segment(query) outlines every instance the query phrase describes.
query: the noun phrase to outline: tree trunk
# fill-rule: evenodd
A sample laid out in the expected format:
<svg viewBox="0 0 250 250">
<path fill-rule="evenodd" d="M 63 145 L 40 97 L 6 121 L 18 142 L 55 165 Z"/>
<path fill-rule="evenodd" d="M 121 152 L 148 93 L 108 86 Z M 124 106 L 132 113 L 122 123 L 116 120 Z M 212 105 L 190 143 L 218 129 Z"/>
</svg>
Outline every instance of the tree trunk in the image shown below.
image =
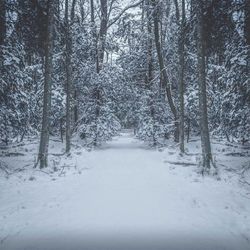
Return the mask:
<svg viewBox="0 0 250 250">
<path fill-rule="evenodd" d="M 147 45 L 146 43 L 147 51 L 147 62 L 146 66 L 147 70 L 146 75 L 146 87 L 148 90 L 152 90 L 153 78 L 153 50 L 152 31 L 152 26 L 151 13 L 152 15 L 150 8 L 150 0 L 146 0 L 144 6 L 143 4 L 143 9 L 146 14 L 146 19 L 147 31 L 146 29 L 147 35 L 147 41 L 146 39 Z M 154 98 L 153 94 L 151 91 L 148 106 L 149 104 L 153 125 L 152 138 L 153 140 L 152 145 L 154 148 L 157 144 L 157 141 L 155 135 L 156 131 L 155 126 L 155 117 Z M 144 18 L 144 16 L 141 17 Z"/>
<path fill-rule="evenodd" d="M 71 95 L 74 95 L 70 97 L 74 100 L 74 107 L 73 111 L 72 111 L 74 115 L 73 114 L 74 120 L 74 125 L 76 126 L 78 119 L 78 103 L 77 86 L 72 86 L 73 85 L 73 81 L 72 79 L 74 74 L 73 70 L 72 63 L 70 64 L 71 66 L 71 85 L 72 90 Z M 71 9 L 70 14 L 71 12 L 70 17 L 71 25 L 73 25 L 75 17 L 75 9 L 77 1 L 78 0 L 73 0 L 72 3 Z M 69 30 L 70 52 L 70 57 L 72 54 L 72 36 Z M 80 6 L 81 7 L 83 7 L 81 1 Z"/>
<path fill-rule="evenodd" d="M 95 22 L 94 11 L 94 0 L 90 0 L 91 17 L 91 21 L 92 37 L 91 52 L 93 59 L 93 60 L 96 65 L 96 72 L 99 73 L 99 67 L 98 50 L 97 46 L 98 42 L 97 35 Z"/>
<path fill-rule="evenodd" d="M 42 128 L 40 140 L 40 145 L 38 159 L 38 164 L 40 161 L 40 168 L 42 168 L 47 167 L 48 163 L 48 157 L 49 135 L 49 130 L 50 128 L 49 123 L 49 119 L 51 107 L 51 96 L 52 74 L 52 64 L 53 42 L 53 35 L 54 13 L 54 9 L 53 0 L 48 0 L 47 5 L 47 30 L 45 46 L 45 75 L 44 88 L 43 107 Z"/>
<path fill-rule="evenodd" d="M 4 44 L 6 33 L 6 9 L 5 0 L 0 0 L 0 70 L 2 70 L 3 64 L 3 51 L 2 47 Z"/>
<path fill-rule="evenodd" d="M 182 0 L 182 16 L 180 25 L 179 44 L 179 89 L 179 106 L 180 104 L 179 113 L 180 121 L 179 125 L 180 137 L 180 149 L 181 153 L 185 153 L 184 144 L 185 135 L 184 132 L 184 105 L 184 70 L 185 64 L 184 59 L 185 61 L 184 54 L 184 49 L 185 29 L 185 21 L 186 17 L 185 10 L 185 0 Z M 176 8 L 178 8 L 177 1 L 177 0 L 176 1 Z M 178 16 L 177 19 L 179 18 Z"/>
<path fill-rule="evenodd" d="M 210 140 L 209 133 L 208 124 L 207 107 L 206 84 L 205 61 L 205 47 L 203 22 L 203 2 L 199 0 L 196 0 L 196 5 L 197 27 L 197 45 L 198 67 L 198 71 L 199 93 L 199 102 L 200 124 L 201 135 L 202 157 L 202 163 L 203 165 L 202 174 L 208 174 L 210 170 L 210 166 L 212 159 Z"/>
<path fill-rule="evenodd" d="M 245 0 L 245 24 L 244 22 L 245 36 L 246 43 L 249 47 L 250 45 L 250 24 L 249 26 L 250 22 L 250 2 L 249 0 Z"/>
<path fill-rule="evenodd" d="M 158 10 L 157 5 L 158 7 L 158 0 L 151 0 L 151 2 L 154 8 L 153 14 L 154 24 L 154 30 L 155 42 L 157 53 L 160 69 L 165 85 L 168 102 L 172 113 L 174 117 L 175 125 L 175 141 L 179 141 L 179 127 L 178 116 L 177 111 L 175 105 L 173 101 L 171 90 L 167 73 L 164 63 L 164 61 L 162 53 L 160 40 L 159 27 Z"/>
<path fill-rule="evenodd" d="M 100 0 L 101 4 L 101 20 L 99 36 L 99 45 L 98 52 L 99 66 L 99 70 L 101 70 L 103 66 L 104 56 L 105 45 L 107 32 L 108 16 L 107 0 Z"/>
<path fill-rule="evenodd" d="M 78 96 L 76 88 L 75 87 L 74 94 L 74 102 L 75 100 L 74 107 L 74 120 L 75 126 L 77 124 L 78 120 Z"/>
<path fill-rule="evenodd" d="M 77 0 L 73 0 L 72 2 L 71 11 L 70 18 L 72 23 L 73 23 L 75 15 L 75 8 Z"/>
<path fill-rule="evenodd" d="M 84 5 L 85 1 L 83 0 L 81 0 L 80 3 L 80 10 L 81 20 L 82 24 L 85 18 L 85 14 Z"/>
<path fill-rule="evenodd" d="M 151 85 L 152 85 L 153 75 L 153 49 L 152 32 L 152 24 L 150 16 L 151 16 L 151 12 L 149 9 L 149 1 L 151 0 L 147 0 L 146 2 L 146 6 L 147 10 L 146 9 L 147 19 L 147 71 L 146 84 Z M 142 7 L 145 8 L 145 5 Z"/>
<path fill-rule="evenodd" d="M 65 33 L 66 41 L 66 153 L 70 153 L 71 139 L 71 87 L 72 83 L 71 64 L 71 37 L 70 33 L 69 20 L 68 16 L 69 12 L 68 0 L 65 0 L 65 27 L 66 35 Z"/>
</svg>

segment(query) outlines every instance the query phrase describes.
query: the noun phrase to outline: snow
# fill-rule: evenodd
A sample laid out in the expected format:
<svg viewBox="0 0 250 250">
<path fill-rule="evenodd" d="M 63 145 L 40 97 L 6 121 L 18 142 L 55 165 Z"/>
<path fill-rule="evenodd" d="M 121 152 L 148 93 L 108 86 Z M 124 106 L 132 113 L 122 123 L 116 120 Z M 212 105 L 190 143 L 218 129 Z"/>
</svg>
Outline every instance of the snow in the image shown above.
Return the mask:
<svg viewBox="0 0 250 250">
<path fill-rule="evenodd" d="M 10 157 L 4 156 L 1 160 L 5 161 L 13 170 L 13 174 L 8 178 L 0 178 L 0 250 L 25 249 L 35 250 L 56 249 L 77 249 L 128 250 L 132 249 L 151 250 L 166 249 L 215 250 L 230 249 L 245 250 L 250 249 L 250 194 L 249 187 L 239 183 L 238 176 L 235 172 L 239 166 L 249 163 L 249 157 L 235 157 L 227 155 L 231 147 L 218 143 L 213 143 L 213 151 L 216 158 L 220 178 L 214 177 L 202 177 L 197 171 L 197 163 L 199 159 L 199 142 L 195 140 L 188 144 L 188 154 L 182 158 L 176 151 L 176 147 L 171 142 L 167 148 L 159 150 L 150 148 L 142 142 L 135 139 L 130 131 L 123 131 L 119 136 L 95 150 L 89 152 L 80 147 L 75 147 L 70 157 L 60 156 L 62 146 L 61 142 L 51 141 L 51 150 L 55 155 L 50 155 L 51 167 L 43 172 L 31 168 L 37 150 L 37 144 L 26 143 L 12 150 L 25 154 Z M 25 166 L 25 171 L 18 172 L 21 166 Z"/>
</svg>

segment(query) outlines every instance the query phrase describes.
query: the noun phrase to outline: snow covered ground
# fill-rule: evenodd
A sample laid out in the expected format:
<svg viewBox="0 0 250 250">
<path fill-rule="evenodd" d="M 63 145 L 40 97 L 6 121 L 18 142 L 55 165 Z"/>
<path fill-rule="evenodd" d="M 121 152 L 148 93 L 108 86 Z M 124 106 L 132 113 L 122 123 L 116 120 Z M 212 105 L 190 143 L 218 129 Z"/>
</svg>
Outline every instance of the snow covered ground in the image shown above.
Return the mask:
<svg viewBox="0 0 250 250">
<path fill-rule="evenodd" d="M 110 250 L 130 249 L 153 250 L 163 249 L 172 250 L 178 249 L 185 250 L 220 250 L 224 249 L 237 250 L 250 250 L 250 186 L 244 183 L 242 166 L 249 164 L 249 150 L 231 145 L 214 141 L 213 150 L 219 170 L 219 177 L 203 177 L 197 173 L 199 142 L 195 141 L 188 144 L 188 154 L 181 158 L 173 145 L 162 150 L 150 149 L 143 143 L 135 139 L 128 130 L 94 151 L 89 152 L 80 147 L 75 146 L 70 158 L 58 155 L 62 152 L 62 146 L 60 142 L 53 141 L 51 145 L 50 168 L 42 171 L 32 168 L 37 152 L 37 143 L 33 141 L 27 142 L 7 150 L 1 149 L 1 161 L 6 163 L 10 167 L 1 171 L 0 186 L 0 250 L 20 249 L 37 250 L 53 249 Z"/>
</svg>

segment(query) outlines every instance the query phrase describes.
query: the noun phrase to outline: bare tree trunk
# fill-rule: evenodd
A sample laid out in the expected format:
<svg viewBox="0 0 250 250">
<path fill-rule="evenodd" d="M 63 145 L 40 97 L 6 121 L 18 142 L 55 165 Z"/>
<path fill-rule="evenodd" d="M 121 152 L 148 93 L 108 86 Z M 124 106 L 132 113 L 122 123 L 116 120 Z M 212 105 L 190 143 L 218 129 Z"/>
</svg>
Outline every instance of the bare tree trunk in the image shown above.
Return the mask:
<svg viewBox="0 0 250 250">
<path fill-rule="evenodd" d="M 68 15 L 69 17 L 69 11 L 68 0 L 65 0 L 65 29 L 66 35 L 65 33 L 66 41 L 66 153 L 70 153 L 71 141 L 71 87 L 72 83 L 71 64 L 71 37 L 70 33 L 69 20 Z"/>
<path fill-rule="evenodd" d="M 250 24 L 249 26 L 250 20 L 250 2 L 249 0 L 245 0 L 245 17 L 244 30 L 246 43 L 249 47 L 250 45 Z M 250 55 L 250 46 L 248 49 L 248 59 L 246 60 L 247 62 L 247 68 L 246 66 L 247 71 L 247 75 L 249 75 L 250 67 L 250 59 L 249 61 Z"/>
<path fill-rule="evenodd" d="M 153 14 L 154 24 L 154 30 L 155 42 L 157 53 L 160 69 L 165 85 L 168 102 L 172 113 L 174 117 L 175 125 L 175 141 L 179 141 L 179 127 L 178 116 L 177 111 L 175 105 L 173 101 L 171 90 L 167 73 L 164 63 L 163 55 L 162 54 L 160 38 L 159 31 L 159 26 L 158 9 L 158 5 L 159 1 L 157 0 L 151 0 L 152 5 L 154 8 Z"/>
<path fill-rule="evenodd" d="M 94 23 L 94 0 L 90 0 L 91 16 L 91 22 Z"/>
<path fill-rule="evenodd" d="M 75 14 L 75 8 L 77 0 L 73 0 L 72 2 L 71 11 L 70 18 L 72 23 L 73 23 Z"/>
<path fill-rule="evenodd" d="M 94 0 L 90 0 L 91 17 L 91 21 L 92 35 L 92 42 L 91 47 L 92 45 L 91 51 L 93 59 L 96 65 L 96 72 L 99 73 L 99 67 L 98 50 L 97 46 L 98 42 L 97 33 L 96 29 L 94 13 Z"/>
<path fill-rule="evenodd" d="M 196 0 L 196 4 L 197 26 L 197 42 L 198 64 L 198 70 L 199 92 L 199 107 L 200 119 L 201 141 L 202 151 L 203 163 L 202 161 L 203 167 L 202 174 L 208 174 L 210 170 L 210 166 L 212 159 L 210 140 L 208 124 L 207 107 L 206 84 L 205 61 L 205 47 L 203 21 L 203 2 L 199 0 Z"/>
<path fill-rule="evenodd" d="M 98 50 L 99 66 L 99 70 L 101 70 L 103 66 L 104 54 L 106 38 L 107 33 L 108 15 L 107 0 L 100 0 L 101 6 L 101 20 L 99 36 L 99 46 Z"/>
<path fill-rule="evenodd" d="M 92 0 L 90 0 L 91 14 L 92 35 L 92 54 L 94 61 L 96 65 L 96 72 L 99 73 L 100 69 L 99 70 L 99 65 L 98 46 L 98 42 L 97 31 L 95 23 L 94 10 L 94 1 Z M 95 115 L 96 115 L 95 123 L 95 127 L 96 131 L 94 140 L 93 145 L 96 146 L 97 146 L 98 136 L 98 126 L 97 121 L 98 123 L 99 109 L 99 89 L 95 87 L 93 95 L 96 99 Z"/>
<path fill-rule="evenodd" d="M 146 0 L 146 4 L 147 26 L 147 79 L 146 83 L 150 85 L 152 84 L 153 76 L 153 49 L 152 32 L 152 28 L 151 13 L 149 7 L 150 6 L 149 3 L 150 0 Z M 142 7 L 145 8 L 145 5 Z"/>
<path fill-rule="evenodd" d="M 6 9 L 5 0 L 0 0 L 0 71 L 2 70 L 3 64 L 3 51 L 2 47 L 4 44 L 6 33 Z"/>
<path fill-rule="evenodd" d="M 74 102 L 75 100 L 74 109 L 74 120 L 75 126 L 77 124 L 78 120 L 78 96 L 76 87 L 75 86 L 74 95 Z"/>
<path fill-rule="evenodd" d="M 179 8 L 177 0 L 175 0 L 176 14 L 177 21 L 179 25 L 179 33 L 180 31 L 179 38 L 179 82 L 178 86 L 179 94 L 179 119 L 180 119 L 179 123 L 179 127 L 180 135 L 179 133 L 180 139 L 180 149 L 181 153 L 185 152 L 184 146 L 185 148 L 184 141 L 185 137 L 184 122 L 184 66 L 185 68 L 184 59 L 185 61 L 184 54 L 184 49 L 185 29 L 185 21 L 186 17 L 185 10 L 185 0 L 182 0 L 181 6 L 182 12 L 182 17 L 180 22 L 180 19 Z"/>
<path fill-rule="evenodd" d="M 73 71 L 72 63 L 71 66 L 71 79 L 72 91 L 71 95 L 74 95 L 70 97 L 74 100 L 74 110 L 73 108 L 74 125 L 76 126 L 78 119 L 78 99 L 77 90 L 77 86 L 73 86 L 73 79 L 72 79 L 74 74 Z M 70 22 L 71 20 L 70 26 L 73 25 L 75 17 L 75 9 L 77 1 L 78 0 L 73 0 L 72 3 L 70 14 Z M 70 52 L 71 55 L 72 53 L 72 36 L 69 30 Z M 82 1 L 78 4 L 80 4 L 80 8 L 83 8 L 83 3 Z"/>
<path fill-rule="evenodd" d="M 150 5 L 150 0 L 146 0 L 143 6 L 144 11 L 142 11 L 146 13 L 146 19 L 147 28 L 146 32 L 147 32 L 147 62 L 146 69 L 147 67 L 146 78 L 146 89 L 151 90 L 153 78 L 153 50 L 152 31 L 152 25 Z M 152 146 L 154 147 L 158 144 L 157 143 L 155 135 L 156 130 L 155 127 L 155 114 L 154 101 L 154 97 L 152 93 L 150 95 L 148 106 L 149 104 L 150 110 L 150 111 L 153 123 L 153 130 L 152 132 L 153 142 Z M 145 18 L 143 15 L 142 18 Z"/>
<path fill-rule="evenodd" d="M 85 18 L 85 13 L 84 6 L 85 0 L 80 0 L 80 10 L 81 20 L 82 24 Z"/>
<path fill-rule="evenodd" d="M 250 24 L 249 26 L 250 20 L 250 2 L 249 0 L 245 0 L 245 18 L 244 29 L 246 44 L 250 46 Z"/>
<path fill-rule="evenodd" d="M 42 128 L 40 140 L 40 145 L 38 158 L 37 165 L 40 161 L 40 168 L 42 168 L 47 167 L 48 163 L 48 157 L 49 135 L 49 130 L 50 128 L 49 123 L 49 119 L 51 107 L 51 96 L 52 74 L 52 64 L 53 42 L 53 36 L 54 14 L 54 9 L 53 0 L 48 0 L 47 5 L 47 32 L 46 36 L 45 55 L 45 77 L 44 88 L 43 107 Z"/>
<path fill-rule="evenodd" d="M 186 138 L 188 144 L 190 137 L 190 119 L 188 116 L 187 121 L 187 140 Z"/>
<path fill-rule="evenodd" d="M 141 6 L 142 10 L 141 19 L 141 28 L 142 32 L 144 32 L 144 28 L 145 24 L 144 25 L 145 13 L 145 4 L 148 9 L 148 5 L 147 7 L 148 3 L 148 1 L 147 0 L 143 0 Z"/>
<path fill-rule="evenodd" d="M 96 57 L 97 73 L 99 74 L 103 67 L 104 57 L 105 45 L 107 32 L 108 26 L 108 11 L 107 0 L 100 0 L 101 16 L 101 20 L 99 34 L 98 38 L 96 40 L 97 49 L 96 52 Z M 98 128 L 97 130 L 98 125 L 97 122 L 100 115 L 100 101 L 101 103 L 100 96 L 100 90 L 98 86 L 95 90 L 96 104 L 96 135 L 94 141 L 94 146 L 97 146 L 98 140 Z M 92 18 L 90 18 L 94 21 L 94 7 L 91 14 Z M 91 4 L 93 7 L 93 0 L 91 0 Z"/>
</svg>

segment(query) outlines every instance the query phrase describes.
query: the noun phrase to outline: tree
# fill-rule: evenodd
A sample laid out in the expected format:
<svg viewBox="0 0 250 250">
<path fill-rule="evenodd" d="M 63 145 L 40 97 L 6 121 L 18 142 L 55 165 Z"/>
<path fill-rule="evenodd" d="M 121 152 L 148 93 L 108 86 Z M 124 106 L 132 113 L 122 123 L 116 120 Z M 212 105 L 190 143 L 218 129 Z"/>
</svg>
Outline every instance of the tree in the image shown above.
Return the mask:
<svg viewBox="0 0 250 250">
<path fill-rule="evenodd" d="M 184 128 L 185 130 L 184 121 L 184 69 L 185 65 L 184 48 L 185 40 L 184 42 L 185 36 L 185 22 L 186 18 L 185 9 L 185 0 L 182 0 L 182 15 L 180 31 L 181 32 L 179 46 L 180 46 L 179 51 L 180 55 L 180 66 L 179 92 L 180 112 L 180 150 L 183 154 L 185 150 L 184 147 Z"/>
<path fill-rule="evenodd" d="M 2 70 L 3 64 L 3 47 L 5 39 L 6 33 L 6 5 L 5 0 L 0 0 L 0 70 Z"/>
<path fill-rule="evenodd" d="M 162 53 L 159 28 L 159 1 L 157 0 L 151 0 L 153 8 L 154 8 L 153 13 L 154 27 L 154 31 L 155 43 L 160 69 L 163 79 L 165 85 L 168 102 L 172 113 L 174 117 L 175 127 L 175 141 L 179 141 L 179 128 L 178 115 L 177 110 L 172 97 L 171 88 L 168 77 L 164 60 Z"/>
<path fill-rule="evenodd" d="M 198 69 L 198 73 L 199 95 L 199 105 L 200 127 L 201 136 L 202 158 L 202 167 L 203 165 L 202 174 L 208 174 L 210 170 L 210 166 L 212 161 L 212 157 L 209 132 L 208 126 L 207 103 L 206 87 L 205 56 L 205 47 L 203 19 L 203 1 L 196 0 L 196 7 L 197 29 L 197 48 L 198 66 L 197 64 Z"/>
<path fill-rule="evenodd" d="M 182 16 L 180 21 L 179 7 L 178 2 L 179 1 L 175 0 L 176 16 L 177 21 L 179 28 L 179 39 L 178 43 L 179 47 L 178 53 L 179 51 L 179 73 L 178 78 L 179 85 L 178 83 L 179 97 L 179 123 L 180 149 L 181 153 L 184 153 L 184 136 L 185 138 L 184 131 L 185 127 L 184 126 L 184 69 L 185 65 L 184 50 L 185 40 L 184 42 L 185 36 L 185 23 L 186 19 L 185 6 L 185 0 L 182 0 L 181 2 Z"/>
<path fill-rule="evenodd" d="M 68 0 L 65 0 L 65 34 L 66 52 L 65 50 L 66 58 L 65 64 L 66 72 L 66 153 L 70 153 L 71 141 L 71 93 L 72 78 L 71 63 L 71 38 L 69 20 L 68 15 L 69 17 L 69 7 Z"/>
<path fill-rule="evenodd" d="M 101 21 L 99 35 L 99 39 L 98 56 L 98 60 L 99 64 L 98 69 L 98 73 L 103 67 L 104 54 L 106 38 L 107 34 L 108 24 L 108 11 L 107 0 L 100 0 L 101 6 Z"/>
<path fill-rule="evenodd" d="M 150 9 L 150 4 L 149 0 L 146 1 L 146 5 L 147 27 L 147 69 L 146 84 L 148 84 L 150 86 L 152 84 L 153 76 L 153 49 L 152 32 L 152 23 L 151 18 L 152 12 Z"/>
<path fill-rule="evenodd" d="M 244 22 L 245 36 L 246 43 L 249 47 L 250 45 L 250 24 L 249 26 L 250 20 L 250 2 L 247 0 L 245 0 L 245 24 Z"/>
<path fill-rule="evenodd" d="M 40 162 L 40 168 L 47 167 L 48 163 L 48 154 L 49 138 L 49 134 L 50 126 L 49 121 L 51 106 L 51 96 L 52 74 L 52 66 L 53 44 L 53 34 L 54 12 L 54 7 L 53 0 L 47 0 L 47 20 L 46 24 L 47 28 L 45 45 L 45 65 L 44 82 L 43 105 L 42 127 L 41 132 L 39 152 L 37 164 Z"/>
</svg>

